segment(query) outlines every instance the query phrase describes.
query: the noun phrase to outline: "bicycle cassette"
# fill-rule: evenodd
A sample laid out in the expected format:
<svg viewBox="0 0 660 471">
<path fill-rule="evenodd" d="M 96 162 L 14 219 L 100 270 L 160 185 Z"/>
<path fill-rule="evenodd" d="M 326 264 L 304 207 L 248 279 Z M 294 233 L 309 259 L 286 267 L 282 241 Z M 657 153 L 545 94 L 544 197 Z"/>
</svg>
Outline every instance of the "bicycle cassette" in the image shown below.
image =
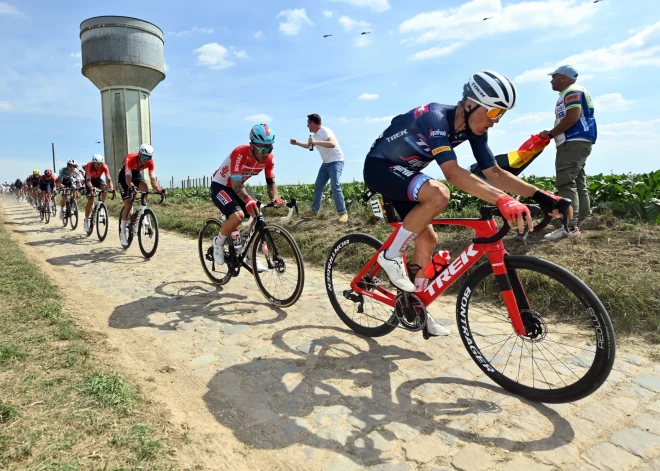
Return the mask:
<svg viewBox="0 0 660 471">
<path fill-rule="evenodd" d="M 407 330 L 412 331 L 420 331 L 425 327 L 427 320 L 427 315 L 426 308 L 419 298 L 413 294 L 405 292 L 401 292 L 396 296 L 395 310 L 394 312 L 400 325 Z"/>
</svg>

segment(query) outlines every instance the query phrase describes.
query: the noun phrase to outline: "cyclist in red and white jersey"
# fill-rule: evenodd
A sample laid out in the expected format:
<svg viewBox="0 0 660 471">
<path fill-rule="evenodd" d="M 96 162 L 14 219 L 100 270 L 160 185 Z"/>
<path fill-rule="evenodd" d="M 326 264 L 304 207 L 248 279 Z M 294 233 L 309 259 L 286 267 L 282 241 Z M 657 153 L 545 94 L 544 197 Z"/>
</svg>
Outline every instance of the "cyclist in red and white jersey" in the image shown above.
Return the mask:
<svg viewBox="0 0 660 471">
<path fill-rule="evenodd" d="M 139 153 L 129 154 L 125 157 L 121 170 L 118 175 L 118 182 L 124 203 L 124 207 L 120 224 L 120 238 L 122 245 L 127 245 L 127 238 L 126 229 L 129 219 L 132 202 L 131 200 L 133 192 L 139 190 L 145 192 L 149 190 L 141 171 L 148 168 L 151 185 L 158 193 L 166 194 L 166 190 L 159 187 L 155 173 L 155 164 L 153 160 L 154 148 L 150 145 L 146 144 L 142 144 L 139 149 Z"/>
<path fill-rule="evenodd" d="M 90 215 L 93 205 L 94 196 L 92 192 L 94 188 L 99 188 L 104 191 L 108 191 L 109 184 L 109 191 L 113 191 L 114 189 L 108 166 L 104 162 L 104 157 L 98 153 L 93 155 L 92 160 L 84 166 L 85 176 L 85 184 L 87 188 L 86 194 L 88 199 L 85 212 L 84 231 L 89 232 Z M 104 203 L 108 193 L 103 193 L 101 198 Z M 108 184 L 106 184 L 101 178 L 104 174 Z"/>
<path fill-rule="evenodd" d="M 224 253 L 223 246 L 227 238 L 239 225 L 245 217 L 245 213 L 256 218 L 259 213 L 256 202 L 246 189 L 244 183 L 253 176 L 265 171 L 268 195 L 277 208 L 287 203 L 279 197 L 274 173 L 275 159 L 272 153 L 275 136 L 266 124 L 259 124 L 252 127 L 250 134 L 250 143 L 236 147 L 215 172 L 213 176 L 210 191 L 213 202 L 224 215 L 226 219 L 222 225 L 220 233 L 214 240 L 214 258 L 216 263 L 224 265 Z M 260 272 L 267 269 L 257 262 L 257 267 Z"/>
</svg>

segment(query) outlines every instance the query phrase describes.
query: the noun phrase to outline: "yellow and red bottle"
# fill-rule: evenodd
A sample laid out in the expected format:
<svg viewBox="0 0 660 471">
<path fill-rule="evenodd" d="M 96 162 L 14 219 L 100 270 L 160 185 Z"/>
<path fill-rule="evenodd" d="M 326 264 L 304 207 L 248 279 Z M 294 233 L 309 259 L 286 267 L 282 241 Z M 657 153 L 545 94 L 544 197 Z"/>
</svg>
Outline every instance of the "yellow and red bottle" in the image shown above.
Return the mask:
<svg viewBox="0 0 660 471">
<path fill-rule="evenodd" d="M 438 251 L 432 258 L 431 262 L 424 268 L 424 273 L 429 280 L 435 278 L 438 274 L 444 270 L 451 260 L 451 254 L 447 251 Z"/>
</svg>

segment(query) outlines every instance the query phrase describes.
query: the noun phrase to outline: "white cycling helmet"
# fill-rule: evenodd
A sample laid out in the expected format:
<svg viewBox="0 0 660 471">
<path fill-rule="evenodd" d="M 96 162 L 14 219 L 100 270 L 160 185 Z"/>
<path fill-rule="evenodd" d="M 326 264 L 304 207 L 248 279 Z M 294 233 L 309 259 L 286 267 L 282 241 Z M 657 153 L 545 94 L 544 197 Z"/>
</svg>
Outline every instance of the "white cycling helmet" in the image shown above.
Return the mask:
<svg viewBox="0 0 660 471">
<path fill-rule="evenodd" d="M 484 71 L 472 75 L 465 84 L 463 90 L 463 98 L 469 98 L 488 109 L 497 108 L 504 110 L 510 110 L 515 106 L 517 97 L 516 89 L 512 82 L 505 76 L 493 71 Z"/>
<path fill-rule="evenodd" d="M 152 158 L 154 153 L 154 150 L 152 146 L 148 144 L 142 144 L 139 149 L 139 154 L 144 157 Z"/>
<path fill-rule="evenodd" d="M 77 162 L 73 159 L 71 159 L 67 161 L 67 166 L 70 165 L 74 167 L 78 167 L 78 166 Z"/>
<path fill-rule="evenodd" d="M 97 153 L 95 154 L 94 154 L 92 158 L 92 162 L 97 163 L 102 163 L 104 162 L 104 158 L 103 155 Z"/>
</svg>

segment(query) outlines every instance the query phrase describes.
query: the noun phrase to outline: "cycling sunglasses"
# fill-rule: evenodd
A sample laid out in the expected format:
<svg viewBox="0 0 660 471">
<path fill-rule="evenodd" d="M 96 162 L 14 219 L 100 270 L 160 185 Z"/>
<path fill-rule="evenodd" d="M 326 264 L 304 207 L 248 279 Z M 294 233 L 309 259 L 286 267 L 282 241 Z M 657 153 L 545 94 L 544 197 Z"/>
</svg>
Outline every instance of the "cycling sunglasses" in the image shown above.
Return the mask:
<svg viewBox="0 0 660 471">
<path fill-rule="evenodd" d="M 257 153 L 264 154 L 269 154 L 272 152 L 273 148 L 272 146 L 257 146 L 255 143 L 255 149 Z"/>
<path fill-rule="evenodd" d="M 499 119 L 505 114 L 507 110 L 499 108 L 490 108 L 489 110 L 488 108 L 486 113 L 488 117 L 489 118 L 494 121 Z"/>
<path fill-rule="evenodd" d="M 143 160 L 150 161 L 152 158 L 152 156 L 148 156 L 143 154 L 139 154 L 139 155 Z"/>
</svg>

